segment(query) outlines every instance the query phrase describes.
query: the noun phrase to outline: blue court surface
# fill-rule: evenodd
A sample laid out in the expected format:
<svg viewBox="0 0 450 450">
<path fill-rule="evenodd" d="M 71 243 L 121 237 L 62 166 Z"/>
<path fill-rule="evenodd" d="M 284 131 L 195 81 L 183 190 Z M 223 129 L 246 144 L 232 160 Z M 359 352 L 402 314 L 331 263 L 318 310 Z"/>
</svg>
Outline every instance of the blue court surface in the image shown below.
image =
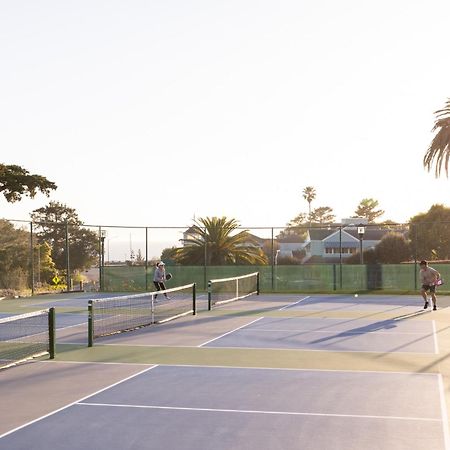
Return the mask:
<svg viewBox="0 0 450 450">
<path fill-rule="evenodd" d="M 436 374 L 300 370 L 175 366 L 153 366 L 125 380 L 0 437 L 0 449 L 11 450 L 73 450 L 86 449 L 105 450 L 184 449 L 189 450 L 210 449 L 219 450 L 240 449 L 253 450 L 300 449 L 320 450 L 327 449 L 363 450 L 380 449 L 443 449 L 448 444 L 441 378 Z M 381 434 L 384 438 L 381 447 L 378 438 Z"/>
<path fill-rule="evenodd" d="M 304 296 L 280 309 L 286 309 L 333 312 L 372 311 L 380 312 L 381 311 L 392 313 L 405 314 L 415 311 L 423 306 L 423 300 L 419 295 L 415 296 L 371 296 L 363 295 L 356 297 L 352 295 L 344 295 L 324 295 Z"/>
<path fill-rule="evenodd" d="M 207 342 L 202 345 L 208 347 L 297 349 L 310 350 L 388 352 L 438 353 L 437 342 L 433 322 L 417 320 L 413 321 L 392 319 L 376 321 L 365 319 L 310 318 L 306 317 L 288 318 L 271 318 L 263 317 L 252 321 L 247 325 Z"/>
</svg>

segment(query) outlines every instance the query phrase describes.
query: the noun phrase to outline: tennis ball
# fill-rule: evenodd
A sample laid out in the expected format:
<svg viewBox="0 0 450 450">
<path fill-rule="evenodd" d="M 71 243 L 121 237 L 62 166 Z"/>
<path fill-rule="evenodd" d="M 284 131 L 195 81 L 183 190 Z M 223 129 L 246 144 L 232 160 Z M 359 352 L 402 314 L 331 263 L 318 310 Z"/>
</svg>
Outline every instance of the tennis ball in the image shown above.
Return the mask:
<svg viewBox="0 0 450 450">
<path fill-rule="evenodd" d="M 354 297 L 358 297 L 358 294 L 354 294 Z"/>
</svg>

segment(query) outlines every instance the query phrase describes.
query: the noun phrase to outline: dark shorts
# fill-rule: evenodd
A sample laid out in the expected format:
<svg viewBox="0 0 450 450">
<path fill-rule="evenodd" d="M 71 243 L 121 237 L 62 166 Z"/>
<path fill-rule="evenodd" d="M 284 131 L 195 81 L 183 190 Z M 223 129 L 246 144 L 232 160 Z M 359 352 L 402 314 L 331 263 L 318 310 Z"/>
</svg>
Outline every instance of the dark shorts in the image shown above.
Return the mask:
<svg viewBox="0 0 450 450">
<path fill-rule="evenodd" d="M 430 291 L 430 293 L 435 293 L 436 289 L 436 286 L 434 285 L 423 284 L 422 287 L 423 290 L 426 291 Z"/>
</svg>

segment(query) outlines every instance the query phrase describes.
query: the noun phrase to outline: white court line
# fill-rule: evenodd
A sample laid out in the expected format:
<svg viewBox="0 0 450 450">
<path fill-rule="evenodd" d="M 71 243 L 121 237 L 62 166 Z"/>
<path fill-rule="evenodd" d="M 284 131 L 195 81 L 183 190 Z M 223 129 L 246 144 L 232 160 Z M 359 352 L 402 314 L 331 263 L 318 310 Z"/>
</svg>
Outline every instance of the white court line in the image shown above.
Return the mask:
<svg viewBox="0 0 450 450">
<path fill-rule="evenodd" d="M 445 446 L 445 450 L 450 450 L 450 440 L 448 424 L 448 419 L 446 403 L 444 385 L 443 381 L 442 374 L 438 374 L 439 393 L 440 395 L 441 413 L 442 421 L 444 438 Z"/>
<path fill-rule="evenodd" d="M 279 311 L 292 307 L 309 298 L 311 297 L 309 296 L 307 296 L 303 298 L 296 302 L 290 304 L 278 309 Z"/>
<path fill-rule="evenodd" d="M 432 320 L 433 336 L 435 350 L 435 354 L 439 354 L 439 352 L 437 336 L 436 324 L 435 320 Z"/>
<path fill-rule="evenodd" d="M 56 331 L 64 330 L 67 329 L 82 326 L 87 326 L 87 320 L 84 322 L 80 322 L 79 324 L 71 325 L 63 327 L 56 327 Z"/>
<path fill-rule="evenodd" d="M 260 320 L 264 318 L 265 317 L 261 317 L 259 318 L 254 320 L 235 329 L 221 335 L 208 341 L 201 344 L 196 347 L 201 347 L 208 344 L 225 336 L 235 332 Z"/>
<path fill-rule="evenodd" d="M 371 415 L 341 414 L 325 413 L 303 412 L 277 411 L 251 410 L 218 409 L 212 408 L 201 408 L 179 407 L 175 407 L 151 405 L 138 405 L 118 404 L 100 403 L 80 402 L 76 405 L 87 406 L 114 407 L 121 408 L 155 409 L 170 410 L 193 411 L 216 412 L 221 412 L 247 414 L 281 415 L 294 416 L 311 416 L 328 417 L 372 419 L 391 420 L 397 420 L 429 422 L 441 422 L 441 419 L 426 418 L 420 417 L 385 416 Z"/>
<path fill-rule="evenodd" d="M 225 346 L 220 346 L 214 347 L 208 347 L 215 350 L 220 349 L 229 349 L 252 350 L 270 350 L 280 352 L 284 351 L 309 352 L 322 352 L 338 354 L 341 353 L 361 353 L 365 354 L 370 353 L 383 355 L 387 353 L 395 355 L 417 355 L 430 356 L 434 354 L 433 352 L 402 351 L 370 350 L 361 350 L 323 349 L 310 349 L 312 348 L 294 346 L 288 347 L 257 347 Z"/>
<path fill-rule="evenodd" d="M 26 423 L 7 432 L 1 435 L 0 434 L 0 439 L 17 431 L 37 422 L 42 420 L 66 409 L 85 400 L 106 390 L 114 387 L 122 383 L 140 375 L 158 366 L 154 365 L 135 374 L 125 378 L 117 382 L 103 388 L 95 392 L 81 398 L 65 406 L 51 412 L 38 418 Z"/>
</svg>

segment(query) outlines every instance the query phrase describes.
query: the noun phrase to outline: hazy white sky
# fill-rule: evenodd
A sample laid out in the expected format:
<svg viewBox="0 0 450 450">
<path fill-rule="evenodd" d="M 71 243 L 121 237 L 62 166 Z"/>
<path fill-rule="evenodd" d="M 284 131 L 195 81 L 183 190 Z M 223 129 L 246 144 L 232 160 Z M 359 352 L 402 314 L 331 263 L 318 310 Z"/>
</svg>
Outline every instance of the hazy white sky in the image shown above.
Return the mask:
<svg viewBox="0 0 450 450">
<path fill-rule="evenodd" d="M 311 207 L 331 206 L 338 219 L 352 215 L 361 199 L 376 198 L 386 213 L 382 218 L 403 221 L 437 203 L 449 204 L 450 181 L 444 177 L 437 180 L 423 169 L 422 158 L 433 136 L 434 111 L 443 107 L 450 94 L 450 59 L 448 55 L 448 20 L 450 8 L 449 0 L 309 0 L 126 0 L 62 0 L 0 0 L 0 163 L 18 164 L 55 182 L 59 188 L 49 198 L 75 208 L 84 223 L 97 224 L 153 226 L 190 224 L 193 216 L 234 216 L 243 226 L 281 226 L 308 208 L 301 192 L 306 185 L 315 186 L 318 195 Z M 0 197 L 0 218 L 28 219 L 31 211 L 48 203 L 49 199 L 42 195 L 10 205 Z"/>
</svg>

